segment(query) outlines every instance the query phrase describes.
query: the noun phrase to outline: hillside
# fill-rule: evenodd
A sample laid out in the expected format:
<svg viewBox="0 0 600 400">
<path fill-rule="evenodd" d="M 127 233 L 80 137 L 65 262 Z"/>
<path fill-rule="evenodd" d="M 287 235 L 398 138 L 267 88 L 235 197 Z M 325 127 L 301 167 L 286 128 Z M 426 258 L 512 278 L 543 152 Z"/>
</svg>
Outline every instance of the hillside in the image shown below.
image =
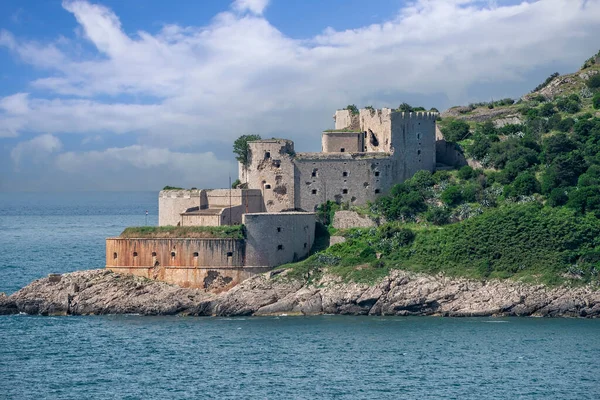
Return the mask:
<svg viewBox="0 0 600 400">
<path fill-rule="evenodd" d="M 352 281 L 374 282 L 396 269 L 482 279 L 500 278 L 552 285 L 591 285 L 597 288 L 600 283 L 600 52 L 586 61 L 579 72 L 562 76 L 555 74 L 516 102 L 511 99 L 451 108 L 442 114 L 439 126 L 446 140 L 457 144 L 457 148 L 465 154 L 471 166 L 458 166 L 452 171 L 420 172 L 407 182 L 394 186 L 388 195 L 357 211 L 377 221 L 388 221 L 377 228 L 360 228 L 338 231 L 330 225 L 334 211 L 349 206 L 330 203 L 321 206 L 321 218 L 331 235 L 341 236 L 343 242 L 315 254 L 305 261 L 288 266 L 291 275 L 314 281 L 324 273 L 334 273 Z"/>
</svg>

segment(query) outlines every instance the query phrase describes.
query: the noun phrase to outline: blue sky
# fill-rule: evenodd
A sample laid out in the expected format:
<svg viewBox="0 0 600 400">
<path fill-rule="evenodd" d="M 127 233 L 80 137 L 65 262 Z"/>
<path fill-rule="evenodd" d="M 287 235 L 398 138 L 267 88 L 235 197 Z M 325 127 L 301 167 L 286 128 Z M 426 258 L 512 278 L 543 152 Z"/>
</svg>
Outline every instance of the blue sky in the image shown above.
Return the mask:
<svg viewBox="0 0 600 400">
<path fill-rule="evenodd" d="M 93 190 L 157 190 L 166 185 L 206 187 L 224 187 L 237 170 L 231 151 L 232 140 L 246 132 L 294 139 L 297 151 L 319 151 L 321 130 L 332 127 L 332 111 L 350 104 L 394 107 L 403 102 L 442 109 L 457 104 L 523 95 L 554 71 L 564 73 L 576 71 L 583 61 L 598 50 L 600 33 L 600 0 L 413 0 L 380 0 L 372 2 L 353 0 L 234 0 L 230 1 L 84 0 L 0 1 L 0 191 Z"/>
</svg>

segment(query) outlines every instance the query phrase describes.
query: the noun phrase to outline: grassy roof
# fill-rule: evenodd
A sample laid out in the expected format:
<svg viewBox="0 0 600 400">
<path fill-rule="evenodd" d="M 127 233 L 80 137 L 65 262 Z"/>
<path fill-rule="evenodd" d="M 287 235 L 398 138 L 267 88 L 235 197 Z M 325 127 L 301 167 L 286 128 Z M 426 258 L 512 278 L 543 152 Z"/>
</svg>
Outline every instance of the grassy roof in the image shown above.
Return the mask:
<svg viewBox="0 0 600 400">
<path fill-rule="evenodd" d="M 232 226 L 159 226 L 128 227 L 120 235 L 121 238 L 221 238 L 244 239 L 244 231 L 242 225 L 234 225 Z"/>
</svg>

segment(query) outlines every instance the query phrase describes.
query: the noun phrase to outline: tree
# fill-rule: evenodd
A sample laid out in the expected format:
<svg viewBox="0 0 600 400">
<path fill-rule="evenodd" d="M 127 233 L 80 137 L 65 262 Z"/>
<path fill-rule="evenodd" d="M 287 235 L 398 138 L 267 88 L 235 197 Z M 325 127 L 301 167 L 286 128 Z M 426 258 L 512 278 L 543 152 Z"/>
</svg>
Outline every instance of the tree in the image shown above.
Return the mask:
<svg viewBox="0 0 600 400">
<path fill-rule="evenodd" d="M 539 112 L 539 116 L 546 117 L 550 117 L 556 113 L 556 109 L 555 111 L 554 106 L 552 103 L 544 103 L 540 108 Z"/>
<path fill-rule="evenodd" d="M 467 122 L 457 120 L 452 120 L 445 126 L 440 129 L 445 139 L 450 142 L 457 142 L 461 140 L 466 139 L 470 134 L 470 128 Z"/>
<path fill-rule="evenodd" d="M 589 186 L 587 187 L 579 188 L 570 192 L 566 206 L 573 209 L 582 214 L 589 212 L 593 212 L 596 216 L 600 216 L 600 186 Z"/>
<path fill-rule="evenodd" d="M 258 135 L 251 134 L 249 135 L 243 135 L 236 139 L 233 145 L 233 152 L 236 156 L 236 160 L 242 164 L 242 165 L 247 166 L 249 162 L 248 155 L 249 145 L 248 147 L 248 142 L 258 140 L 260 140 L 262 136 Z"/>
<path fill-rule="evenodd" d="M 479 136 L 474 136 L 474 140 L 472 144 L 468 146 L 466 150 L 467 150 L 468 154 L 476 160 L 482 160 L 488 153 L 491 147 L 492 143 L 489 138 L 484 136 L 478 135 Z"/>
<path fill-rule="evenodd" d="M 479 124 L 475 130 L 475 134 L 478 134 L 486 136 L 494 136 L 498 133 L 496 128 L 493 122 L 491 121 L 486 121 L 485 123 Z"/>
<path fill-rule="evenodd" d="M 546 163 L 551 163 L 558 155 L 569 152 L 573 150 L 577 147 L 575 142 L 569 138 L 564 133 L 560 133 L 549 137 L 544 140 L 544 149 L 543 156 Z"/>
<path fill-rule="evenodd" d="M 411 112 L 413 111 L 413 107 L 407 103 L 403 102 L 405 103 L 400 104 L 397 110 L 403 112 Z"/>
<path fill-rule="evenodd" d="M 350 111 L 352 115 L 358 115 L 359 113 L 359 111 L 355 104 L 351 104 L 346 107 L 346 110 Z"/>
<path fill-rule="evenodd" d="M 577 184 L 578 177 L 587 169 L 587 165 L 582 155 L 577 151 L 573 151 L 569 153 L 558 155 L 553 161 L 551 165 L 544 171 L 542 178 L 542 189 L 543 193 L 550 193 L 555 188 L 574 186 Z"/>
<path fill-rule="evenodd" d="M 462 167 L 461 167 L 458 172 L 458 176 L 459 178 L 464 180 L 468 180 L 476 176 L 476 174 L 475 170 L 471 167 L 467 165 Z"/>
<path fill-rule="evenodd" d="M 407 181 L 407 184 L 413 189 L 422 191 L 423 190 L 434 185 L 435 182 L 430 171 L 424 170 L 420 170 L 415 173 L 412 178 Z"/>
</svg>

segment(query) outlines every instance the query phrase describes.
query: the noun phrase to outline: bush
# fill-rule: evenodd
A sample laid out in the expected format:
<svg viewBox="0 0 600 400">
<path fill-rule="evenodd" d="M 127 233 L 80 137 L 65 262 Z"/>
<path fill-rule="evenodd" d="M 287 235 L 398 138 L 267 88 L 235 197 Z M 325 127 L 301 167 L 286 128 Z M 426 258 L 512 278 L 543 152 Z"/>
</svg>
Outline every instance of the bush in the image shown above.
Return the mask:
<svg viewBox="0 0 600 400">
<path fill-rule="evenodd" d="M 529 196 L 535 193 L 540 193 L 541 189 L 540 183 L 532 173 L 527 172 L 521 174 L 517 176 L 511 187 L 513 197 L 514 196 Z"/>
<path fill-rule="evenodd" d="M 457 142 L 466 139 L 470 134 L 470 129 L 468 123 L 458 120 L 452 120 L 445 126 L 440 129 L 445 139 L 450 142 Z"/>
<path fill-rule="evenodd" d="M 593 108 L 597 110 L 600 110 L 600 93 L 599 93 L 595 95 L 592 100 Z"/>
<path fill-rule="evenodd" d="M 451 173 L 445 170 L 437 170 L 432 176 L 433 179 L 436 184 L 438 184 L 445 181 L 449 181 L 451 178 Z"/>
<path fill-rule="evenodd" d="M 550 117 L 556 113 L 556 109 L 555 111 L 554 106 L 552 103 L 545 103 L 540 107 L 539 112 L 539 116 L 544 117 Z"/>
<path fill-rule="evenodd" d="M 424 170 L 420 170 L 415 173 L 412 178 L 407 181 L 407 184 L 413 189 L 421 191 L 429 187 L 433 186 L 435 182 L 432 175 L 430 171 Z"/>
<path fill-rule="evenodd" d="M 562 97 L 557 100 L 557 107 L 560 111 L 572 114 L 579 112 L 581 108 L 579 96 L 575 95 L 577 94 L 567 97 Z"/>
<path fill-rule="evenodd" d="M 443 225 L 449 223 L 450 212 L 447 208 L 441 207 L 432 207 L 425 213 L 425 217 L 427 221 L 436 225 Z"/>
<path fill-rule="evenodd" d="M 356 105 L 352 104 L 346 107 L 346 110 L 351 111 L 349 112 L 353 115 L 358 115 L 359 113 L 359 111 Z"/>
<path fill-rule="evenodd" d="M 476 176 L 476 174 L 475 170 L 471 167 L 467 165 L 462 167 L 461 167 L 459 171 L 458 172 L 458 177 L 461 179 L 465 180 L 469 180 L 475 176 Z"/>
<path fill-rule="evenodd" d="M 450 186 L 444 190 L 441 195 L 441 200 L 446 204 L 450 206 L 454 206 L 459 204 L 463 201 L 463 197 L 461 189 L 459 186 Z"/>
<path fill-rule="evenodd" d="M 548 197 L 548 204 L 553 207 L 556 207 L 564 205 L 568 201 L 568 197 L 566 193 L 564 188 L 556 188 L 551 191 L 549 196 Z"/>
<path fill-rule="evenodd" d="M 483 160 L 488 153 L 492 144 L 491 140 L 487 137 L 479 135 L 473 138 L 473 143 L 467 146 L 466 150 L 469 155 L 476 160 Z"/>
<path fill-rule="evenodd" d="M 393 186 L 390 191 L 389 195 L 380 197 L 374 205 L 374 211 L 383 214 L 388 221 L 412 219 L 418 213 L 427 210 L 423 195 L 420 192 L 412 190 L 408 184 L 403 183 Z"/>
<path fill-rule="evenodd" d="M 474 203 L 472 202 L 477 202 L 479 198 L 479 194 L 481 189 L 479 185 L 473 184 L 468 184 L 463 186 L 462 193 L 462 197 L 465 202 Z"/>
<path fill-rule="evenodd" d="M 491 136 L 495 136 L 499 133 L 498 132 L 493 122 L 491 121 L 487 121 L 485 122 L 476 126 L 475 133 L 476 135 Z"/>
<path fill-rule="evenodd" d="M 544 140 L 543 145 L 544 146 L 543 157 L 546 163 L 551 163 L 558 155 L 570 152 L 577 147 L 575 142 L 569 138 L 564 133 L 560 133 L 549 137 Z"/>
<path fill-rule="evenodd" d="M 574 119 L 569 117 L 570 118 L 565 118 L 560 121 L 560 122 L 556 124 L 555 128 L 560 131 L 563 132 L 569 132 L 573 127 L 575 123 Z"/>
<path fill-rule="evenodd" d="M 588 79 L 587 83 L 587 87 L 592 90 L 594 90 L 600 88 L 600 74 L 595 74 Z"/>
<path fill-rule="evenodd" d="M 575 210 L 580 214 L 584 214 L 587 212 L 592 212 L 596 217 L 600 217 L 600 186 L 588 186 L 586 187 L 578 188 L 569 192 L 568 199 L 566 206 Z"/>
</svg>

